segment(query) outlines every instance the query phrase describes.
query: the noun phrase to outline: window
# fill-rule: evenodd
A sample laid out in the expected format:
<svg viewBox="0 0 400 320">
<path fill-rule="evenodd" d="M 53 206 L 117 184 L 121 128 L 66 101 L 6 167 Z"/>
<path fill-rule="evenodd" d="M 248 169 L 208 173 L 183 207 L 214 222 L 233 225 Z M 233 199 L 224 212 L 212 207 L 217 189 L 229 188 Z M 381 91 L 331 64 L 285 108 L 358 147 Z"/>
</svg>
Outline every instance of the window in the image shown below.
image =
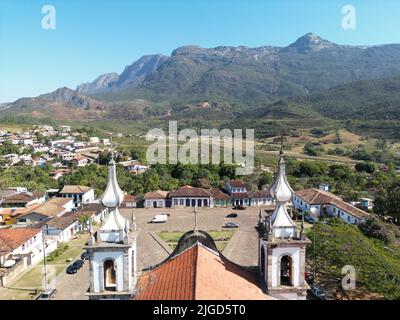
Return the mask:
<svg viewBox="0 0 400 320">
<path fill-rule="evenodd" d="M 177 205 L 178 204 L 178 200 L 176 199 L 174 199 L 174 205 Z"/>
<path fill-rule="evenodd" d="M 180 205 L 184 205 L 184 200 L 182 199 L 180 199 L 179 202 Z"/>
</svg>

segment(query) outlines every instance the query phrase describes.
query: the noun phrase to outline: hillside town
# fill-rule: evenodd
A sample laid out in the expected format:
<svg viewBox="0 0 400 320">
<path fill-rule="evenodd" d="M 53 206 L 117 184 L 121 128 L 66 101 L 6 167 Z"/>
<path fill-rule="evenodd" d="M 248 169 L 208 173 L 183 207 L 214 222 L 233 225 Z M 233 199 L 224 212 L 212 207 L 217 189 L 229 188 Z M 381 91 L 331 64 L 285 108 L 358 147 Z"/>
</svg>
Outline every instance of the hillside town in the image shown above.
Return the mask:
<svg viewBox="0 0 400 320">
<path fill-rule="evenodd" d="M 283 145 L 281 146 L 280 157 L 275 183 L 250 190 L 242 179 L 227 179 L 218 187 L 207 187 L 207 181 L 201 181 L 203 186 L 184 185 L 172 190 L 152 190 L 142 194 L 129 194 L 121 190 L 118 184 L 116 172 L 115 154 L 109 140 L 91 137 L 88 142 L 83 142 L 67 127 L 63 126 L 55 131 L 52 127 L 42 126 L 30 132 L 9 135 L 5 132 L 3 146 L 10 143 L 18 147 L 19 152 L 27 152 L 41 148 L 41 157 L 32 156 L 32 162 L 6 163 L 6 167 L 15 165 L 34 167 L 36 159 L 42 159 L 56 167 L 55 172 L 72 174 L 80 164 L 71 167 L 70 163 L 83 157 L 97 166 L 95 154 L 105 147 L 111 159 L 108 165 L 107 188 L 98 193 L 90 186 L 64 184 L 58 189 L 30 190 L 22 186 L 5 186 L 0 192 L 0 294 L 6 292 L 9 285 L 43 262 L 68 250 L 68 244 L 82 237 L 84 241 L 80 245 L 81 258 L 67 268 L 67 273 L 78 274 L 82 277 L 82 271 L 77 271 L 88 261 L 90 271 L 81 282 L 89 285 L 89 296 L 85 295 L 86 289 L 71 288 L 66 291 L 76 290 L 80 299 L 124 298 L 143 299 L 173 299 L 175 291 L 171 289 L 167 295 L 161 295 L 160 289 L 149 289 L 147 270 L 153 265 L 167 269 L 174 266 L 188 248 L 205 259 L 209 253 L 222 256 L 208 230 L 233 230 L 233 237 L 240 234 L 241 226 L 235 219 L 245 217 L 245 224 L 259 226 L 246 241 L 253 239 L 252 247 L 257 245 L 256 234 L 267 249 L 276 241 L 289 241 L 302 252 L 301 260 L 294 260 L 294 254 L 288 257 L 286 268 L 293 268 L 292 263 L 301 263 L 302 274 L 283 276 L 279 280 L 267 278 L 266 268 L 276 268 L 275 264 L 267 267 L 263 262 L 271 252 L 254 250 L 250 256 L 243 255 L 238 247 L 231 249 L 227 238 L 227 248 L 224 252 L 236 263 L 257 263 L 268 287 L 265 296 L 258 285 L 248 292 L 241 292 L 239 296 L 227 295 L 222 291 L 212 296 L 202 293 L 188 298 L 286 299 L 305 299 L 309 288 L 305 278 L 305 246 L 308 242 L 304 232 L 305 224 L 312 225 L 327 218 L 337 218 L 349 225 L 364 225 L 372 216 L 373 201 L 367 198 L 351 203 L 330 192 L 328 184 L 324 183 L 314 188 L 293 191 L 286 178 Z M 112 271 L 116 264 L 123 263 L 110 260 L 97 271 L 96 243 L 103 241 L 101 253 L 109 247 L 114 252 L 123 244 L 121 249 L 134 263 L 130 265 L 132 278 L 123 277 L 124 271 Z M 166 230 L 146 230 L 148 222 L 158 225 L 171 224 L 170 230 L 180 230 L 183 234 L 172 251 L 159 235 Z M 244 269 L 231 275 L 239 288 L 256 275 Z M 142 246 L 146 248 L 149 235 L 158 247 L 154 254 L 146 252 L 150 257 L 143 258 Z M 96 272 L 104 273 L 111 284 L 97 283 Z M 136 175 L 140 172 L 121 162 L 127 174 Z M 154 286 L 165 286 L 161 270 L 154 275 L 159 283 Z M 38 132 L 50 141 L 44 143 L 37 142 Z M 208 220 L 203 229 L 199 229 L 198 218 Z M 58 296 L 68 299 L 62 292 L 63 288 L 57 288 Z M 182 220 L 182 214 L 186 222 L 171 222 L 175 217 Z M 279 234 L 288 227 L 288 235 Z M 279 285 L 280 281 L 288 282 L 286 286 Z M 54 139 L 58 134 L 64 139 Z M 161 248 L 165 254 L 156 253 Z M 62 176 L 52 175 L 56 180 Z M 294 292 L 290 286 L 298 287 Z M 30 143 L 21 142 L 27 139 Z"/>
</svg>

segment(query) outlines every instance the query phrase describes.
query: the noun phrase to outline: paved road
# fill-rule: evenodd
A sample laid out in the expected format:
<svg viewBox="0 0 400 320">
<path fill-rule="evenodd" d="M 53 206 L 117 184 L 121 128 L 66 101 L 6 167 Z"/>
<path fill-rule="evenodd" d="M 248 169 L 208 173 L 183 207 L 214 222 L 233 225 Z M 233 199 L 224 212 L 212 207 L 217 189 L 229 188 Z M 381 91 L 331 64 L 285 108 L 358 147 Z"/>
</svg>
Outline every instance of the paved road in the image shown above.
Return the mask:
<svg viewBox="0 0 400 320">
<path fill-rule="evenodd" d="M 53 300 L 87 300 L 88 298 L 85 294 L 89 287 L 89 264 L 86 260 L 84 265 L 76 274 L 72 275 L 67 274 L 64 270 L 57 278 L 56 287 L 58 291 L 55 296 Z"/>
</svg>

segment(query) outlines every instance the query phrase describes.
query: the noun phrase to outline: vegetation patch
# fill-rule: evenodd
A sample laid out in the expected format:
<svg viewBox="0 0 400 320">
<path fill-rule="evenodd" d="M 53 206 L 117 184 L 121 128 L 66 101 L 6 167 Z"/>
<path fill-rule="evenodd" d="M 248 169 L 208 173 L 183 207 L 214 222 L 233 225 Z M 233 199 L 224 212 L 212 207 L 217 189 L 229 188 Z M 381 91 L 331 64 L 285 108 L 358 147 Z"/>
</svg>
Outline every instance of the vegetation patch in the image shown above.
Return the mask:
<svg viewBox="0 0 400 320">
<path fill-rule="evenodd" d="M 349 225 L 344 223 L 338 219 L 329 219 L 326 224 L 320 223 L 316 224 L 316 235 L 315 250 L 317 274 L 317 281 L 336 291 L 336 295 L 351 294 L 351 292 L 344 292 L 341 286 L 341 281 L 344 276 L 341 271 L 344 266 L 349 265 L 354 267 L 356 272 L 356 285 L 357 289 L 363 288 L 367 292 L 377 293 L 388 299 L 400 299 L 400 255 L 396 254 L 400 251 L 398 244 L 392 243 L 388 246 L 384 241 L 374 238 L 369 238 L 362 233 L 356 226 Z M 308 258 L 312 260 L 313 256 L 313 244 L 307 250 Z M 313 239 L 312 229 L 307 230 L 308 238 Z"/>
<path fill-rule="evenodd" d="M 218 250 L 222 252 L 233 235 L 235 231 L 233 230 L 223 230 L 219 231 L 215 230 L 211 230 L 213 231 L 208 231 L 208 232 L 215 242 Z M 164 241 L 174 250 L 179 240 L 185 232 L 174 231 L 170 232 L 171 231 L 162 231 L 156 234 Z"/>
</svg>

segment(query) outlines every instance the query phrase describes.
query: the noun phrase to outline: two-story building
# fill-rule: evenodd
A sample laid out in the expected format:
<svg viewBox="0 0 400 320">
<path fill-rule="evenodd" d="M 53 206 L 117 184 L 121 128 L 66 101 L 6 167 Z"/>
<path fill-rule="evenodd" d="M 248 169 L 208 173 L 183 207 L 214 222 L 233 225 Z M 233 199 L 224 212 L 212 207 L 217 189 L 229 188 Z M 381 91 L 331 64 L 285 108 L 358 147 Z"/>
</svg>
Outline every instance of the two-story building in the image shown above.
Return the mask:
<svg viewBox="0 0 400 320">
<path fill-rule="evenodd" d="M 95 196 L 94 189 L 90 187 L 73 185 L 65 185 L 61 190 L 59 193 L 60 197 L 73 199 L 75 204 L 75 207 L 77 207 L 83 203 L 87 203 L 92 202 L 95 200 Z"/>
</svg>

